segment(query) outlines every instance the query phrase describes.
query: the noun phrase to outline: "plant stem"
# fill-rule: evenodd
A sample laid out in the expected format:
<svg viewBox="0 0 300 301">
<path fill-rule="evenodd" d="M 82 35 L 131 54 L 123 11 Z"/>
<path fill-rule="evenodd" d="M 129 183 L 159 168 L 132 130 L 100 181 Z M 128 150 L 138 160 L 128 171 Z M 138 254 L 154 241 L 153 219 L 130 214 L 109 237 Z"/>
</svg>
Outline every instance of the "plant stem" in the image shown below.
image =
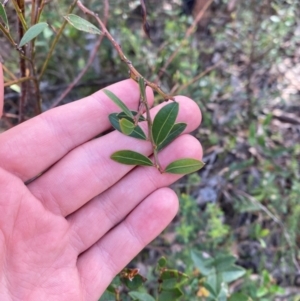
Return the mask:
<svg viewBox="0 0 300 301">
<path fill-rule="evenodd" d="M 13 46 L 14 47 L 16 48 L 17 44 L 15 42 L 7 29 L 0 23 L 0 29 L 2 33 L 6 36 L 9 41 Z"/>
<path fill-rule="evenodd" d="M 14 7 L 18 16 L 18 18 L 20 22 L 21 23 L 24 30 L 26 31 L 28 28 L 28 27 L 26 23 L 26 19 L 25 21 L 24 15 L 25 5 L 24 0 L 20 0 L 16 1 L 17 0 L 12 0 Z"/>
<path fill-rule="evenodd" d="M 137 82 L 141 78 L 143 78 L 147 86 L 149 86 L 158 93 L 165 99 L 163 100 L 174 100 L 173 96 L 162 91 L 162 89 L 156 84 L 145 79 L 135 68 L 125 55 L 122 50 L 120 46 L 115 40 L 109 32 L 106 27 L 97 14 L 87 8 L 83 5 L 81 1 L 77 1 L 77 6 L 86 14 L 93 16 L 97 21 L 100 26 L 103 33 L 109 40 L 112 44 L 118 53 L 121 60 L 125 63 L 126 63 L 129 69 L 130 73 L 130 77 Z"/>
<path fill-rule="evenodd" d="M 64 29 L 68 23 L 66 20 L 65 20 L 60 28 L 51 45 L 51 46 L 41 70 L 39 77 L 39 81 L 40 81 L 48 65 L 50 59 L 52 55 L 56 45 L 62 34 Z M 75 0 L 71 5 L 68 11 L 68 14 L 70 14 L 76 6 L 77 0 Z"/>
<path fill-rule="evenodd" d="M 19 41 L 21 40 L 24 35 L 24 30 L 28 29 L 27 28 L 27 24 L 26 26 L 24 15 L 25 15 L 25 4 L 24 0 L 17 0 L 17 2 L 13 1 L 16 11 L 18 15 L 18 25 Z M 24 113 L 26 101 L 27 89 L 27 84 L 24 80 L 21 84 L 21 91 L 19 103 L 19 123 L 23 122 L 24 120 Z M 19 61 L 20 69 L 20 74 L 22 78 L 26 77 L 26 60 L 22 54 L 23 52 L 25 56 L 26 50 L 25 46 L 22 46 L 20 54 L 19 52 L 20 62 Z"/>
<path fill-rule="evenodd" d="M 23 78 L 19 78 L 15 80 L 4 83 L 4 87 L 7 87 L 15 84 L 19 84 L 26 81 L 35 79 L 32 77 L 21 77 Z"/>
<path fill-rule="evenodd" d="M 45 0 L 42 0 L 39 6 L 38 7 L 36 21 L 36 23 L 39 22 L 40 17 L 46 3 L 45 4 Z"/>
<path fill-rule="evenodd" d="M 159 162 L 158 155 L 157 146 L 155 142 L 154 141 L 152 130 L 153 124 L 151 116 L 150 111 L 149 105 L 147 99 L 145 88 L 146 87 L 145 82 L 141 85 L 138 86 L 140 86 L 140 90 L 141 104 L 142 102 L 144 106 L 146 111 L 146 116 L 148 127 L 148 136 L 149 140 L 151 143 L 153 151 L 154 159 L 154 164 L 157 169 L 162 173 L 163 171 Z M 139 79 L 144 81 L 144 78 Z"/>
<path fill-rule="evenodd" d="M 209 67 L 205 70 L 189 81 L 187 83 L 180 86 L 179 87 L 177 86 L 174 87 L 171 92 L 176 94 L 183 90 L 187 88 L 206 75 L 213 70 L 214 70 L 220 65 L 221 61 L 218 61 L 217 63 Z"/>
<path fill-rule="evenodd" d="M 17 80 L 17 77 L 13 74 L 15 73 L 13 73 L 3 64 L 2 63 L 2 67 L 5 73 L 7 73 L 13 80 Z"/>
</svg>

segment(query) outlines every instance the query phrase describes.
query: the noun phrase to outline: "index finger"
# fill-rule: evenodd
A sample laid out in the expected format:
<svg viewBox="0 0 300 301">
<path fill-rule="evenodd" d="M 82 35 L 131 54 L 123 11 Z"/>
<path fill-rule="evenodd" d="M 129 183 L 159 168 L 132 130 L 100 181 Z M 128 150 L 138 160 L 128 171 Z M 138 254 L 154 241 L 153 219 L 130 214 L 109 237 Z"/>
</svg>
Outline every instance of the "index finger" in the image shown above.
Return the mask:
<svg viewBox="0 0 300 301">
<path fill-rule="evenodd" d="M 101 91 L 99 91 L 94 94 L 78 101 L 53 109 L 42 114 L 0 135 L 0 166 L 18 176 L 24 181 L 31 179 L 48 168 L 60 159 L 70 151 L 85 142 L 90 140 L 102 132 L 108 130 L 111 126 L 107 115 L 121 110 Z M 140 97 L 138 86 L 133 80 L 126 80 L 110 86 L 107 88 L 125 102 L 130 109 L 137 110 Z M 147 89 L 148 99 L 151 104 L 153 101 L 153 92 Z"/>
</svg>

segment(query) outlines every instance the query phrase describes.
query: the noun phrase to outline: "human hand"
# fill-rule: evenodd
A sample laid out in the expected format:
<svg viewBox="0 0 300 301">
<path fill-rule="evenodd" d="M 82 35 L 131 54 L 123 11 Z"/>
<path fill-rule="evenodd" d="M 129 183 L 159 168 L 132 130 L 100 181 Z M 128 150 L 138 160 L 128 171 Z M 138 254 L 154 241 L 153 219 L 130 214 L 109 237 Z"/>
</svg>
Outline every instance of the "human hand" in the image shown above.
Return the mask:
<svg viewBox="0 0 300 301">
<path fill-rule="evenodd" d="M 180 175 L 160 174 L 155 168 L 130 166 L 117 163 L 109 158 L 112 153 L 121 149 L 131 149 L 147 155 L 151 154 L 151 146 L 146 141 L 138 141 L 115 131 L 96 139 L 92 138 L 110 129 L 108 115 L 116 111 L 118 107 L 100 90 L 93 95 L 67 105 L 56 108 L 32 119 L 0 135 L 0 301 L 71 301 L 88 301 L 97 300 L 117 273 L 170 223 L 178 210 L 178 199 L 174 192 L 166 187 L 178 179 Z M 185 133 L 159 154 L 162 167 L 175 160 L 186 156 L 201 160 L 202 151 L 198 141 Z M 186 133 L 194 130 L 199 124 L 201 116 L 197 105 L 188 98 L 180 96 L 175 99 L 181 104 L 178 121 L 187 123 Z M 131 80 L 125 80 L 108 88 L 118 96 L 133 110 L 137 108 L 139 99 L 138 85 Z M 0 73 L 0 103 L 3 103 L 3 77 Z M 153 103 L 153 95 L 149 88 L 147 92 L 149 102 Z M 159 110 L 154 107 L 153 114 Z M 30 184 L 23 184 L 31 180 Z"/>
</svg>

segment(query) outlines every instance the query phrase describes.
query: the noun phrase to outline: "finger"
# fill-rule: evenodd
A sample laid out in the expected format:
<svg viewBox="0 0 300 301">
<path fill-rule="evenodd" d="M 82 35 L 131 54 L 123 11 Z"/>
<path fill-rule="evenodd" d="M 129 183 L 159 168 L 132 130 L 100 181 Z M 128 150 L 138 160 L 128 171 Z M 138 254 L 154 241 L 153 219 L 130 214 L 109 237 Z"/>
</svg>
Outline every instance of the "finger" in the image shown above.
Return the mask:
<svg viewBox="0 0 300 301">
<path fill-rule="evenodd" d="M 83 252 L 96 242 L 106 233 L 117 224 L 126 216 L 145 198 L 154 191 L 160 188 L 169 186 L 183 175 L 165 174 L 161 174 L 156 168 L 143 167 L 139 167 L 133 170 L 112 187 L 93 199 L 73 214 L 68 217 L 71 233 L 71 244 L 75 250 L 79 253 Z M 161 163 L 164 167 L 171 162 L 180 158 L 187 157 L 194 158 L 200 160 L 202 159 L 202 149 L 198 141 L 193 137 L 189 135 L 183 135 L 162 151 L 160 155 Z"/>
<path fill-rule="evenodd" d="M 0 63 L 0 119 L 1 117 L 3 112 L 4 98 L 4 84 L 3 71 L 1 61 Z"/>
<path fill-rule="evenodd" d="M 178 201 L 177 197 L 173 191 L 167 188 L 162 188 L 152 194 L 143 201 L 125 220 L 112 230 L 104 237 L 79 257 L 77 266 L 83 283 L 82 286 L 86 288 L 87 294 L 91 300 L 97 300 L 115 276 L 127 264 L 148 244 L 163 231 L 165 227 L 169 224 L 176 214 L 178 209 Z"/>
<path fill-rule="evenodd" d="M 69 215 L 87 202 L 113 185 L 118 181 L 134 167 L 114 162 L 110 157 L 113 152 L 123 149 L 130 149 L 144 154 L 148 156 L 152 153 L 152 148 L 149 142 L 145 141 L 138 141 L 116 131 L 97 139 L 89 142 L 72 151 L 59 162 L 43 175 L 28 186 L 32 193 L 43 202 L 44 206 L 56 214 Z M 193 130 L 199 125 L 200 113 L 198 106 L 191 100 L 185 97 L 181 97 L 176 100 L 182 104 L 178 117 L 179 122 L 189 121 L 186 131 L 188 132 Z M 152 111 L 157 111 L 160 106 L 156 106 Z"/>
<path fill-rule="evenodd" d="M 15 174 L 25 181 L 34 177 L 48 168 L 60 159 L 74 148 L 93 138 L 100 133 L 110 128 L 110 123 L 108 117 L 110 113 L 121 111 L 102 91 L 100 91 L 79 101 L 53 109 L 22 124 L 6 132 L 0 136 L 0 166 L 9 171 Z M 138 86 L 133 80 L 126 80 L 107 88 L 121 98 L 127 105 L 130 109 L 137 110 L 140 95 Z M 147 91 L 150 104 L 153 100 L 153 94 L 149 89 Z"/>
</svg>

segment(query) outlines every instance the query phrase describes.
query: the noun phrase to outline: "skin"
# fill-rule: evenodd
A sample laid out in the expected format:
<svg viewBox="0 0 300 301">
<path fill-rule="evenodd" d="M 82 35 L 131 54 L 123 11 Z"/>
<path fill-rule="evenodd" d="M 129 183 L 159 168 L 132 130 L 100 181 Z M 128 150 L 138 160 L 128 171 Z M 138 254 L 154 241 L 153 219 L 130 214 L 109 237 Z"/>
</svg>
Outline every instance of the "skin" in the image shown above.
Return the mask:
<svg viewBox="0 0 300 301">
<path fill-rule="evenodd" d="M 155 168 L 126 166 L 112 161 L 109 157 L 114 151 L 125 149 L 135 150 L 147 155 L 151 155 L 151 147 L 148 142 L 139 141 L 116 132 L 112 132 L 97 139 L 92 138 L 110 128 L 108 114 L 119 111 L 112 101 L 108 99 L 101 90 L 81 100 L 48 111 L 1 134 L 0 141 L 0 301 L 38 301 L 43 300 L 56 301 L 96 301 L 105 290 L 113 278 L 127 264 L 169 224 L 178 211 L 178 198 L 168 186 L 181 177 L 169 174 L 160 174 Z M 177 121 L 189 123 L 185 133 L 160 153 L 160 160 L 163 167 L 176 159 L 187 157 L 202 159 L 202 150 L 198 141 L 187 133 L 197 128 L 202 117 L 197 105 L 191 100 L 179 95 L 176 99 L 181 105 Z M 131 80 L 126 80 L 106 88 L 117 94 L 132 110 L 138 107 L 139 93 L 137 84 Z M 1 110 L 3 105 L 3 75 L 0 67 L 0 98 Z M 148 90 L 148 100 L 153 103 L 153 92 Z M 24 184 L 42 173 L 43 174 L 28 184 Z M 152 115 L 159 109 L 153 108 Z"/>
</svg>

